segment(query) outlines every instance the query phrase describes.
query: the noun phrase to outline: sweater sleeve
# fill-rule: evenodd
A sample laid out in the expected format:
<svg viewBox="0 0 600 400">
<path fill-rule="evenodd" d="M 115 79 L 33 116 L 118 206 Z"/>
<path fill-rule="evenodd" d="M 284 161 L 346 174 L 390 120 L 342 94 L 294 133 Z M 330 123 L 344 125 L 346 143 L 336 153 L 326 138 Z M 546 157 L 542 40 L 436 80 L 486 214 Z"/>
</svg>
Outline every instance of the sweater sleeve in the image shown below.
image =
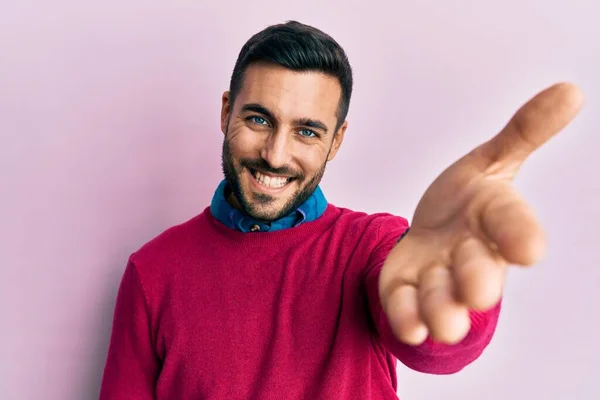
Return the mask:
<svg viewBox="0 0 600 400">
<path fill-rule="evenodd" d="M 420 345 L 416 346 L 408 345 L 396 339 L 380 303 L 378 287 L 379 273 L 388 254 L 406 229 L 408 225 L 394 223 L 390 229 L 381 228 L 379 244 L 371 256 L 366 277 L 366 287 L 370 312 L 382 344 L 401 362 L 407 367 L 420 372 L 439 375 L 459 372 L 478 358 L 490 342 L 495 331 L 501 306 L 501 302 L 491 309 L 484 312 L 470 311 L 471 328 L 468 334 L 461 342 L 451 345 L 435 342 L 429 337 Z"/>
<path fill-rule="evenodd" d="M 130 261 L 125 270 L 118 292 L 114 313 L 112 330 L 99 399 L 104 400 L 119 400 L 124 399 L 149 400 L 155 398 L 155 387 L 160 367 L 159 360 L 154 351 L 152 344 L 148 310 L 140 280 L 135 265 Z"/>
</svg>

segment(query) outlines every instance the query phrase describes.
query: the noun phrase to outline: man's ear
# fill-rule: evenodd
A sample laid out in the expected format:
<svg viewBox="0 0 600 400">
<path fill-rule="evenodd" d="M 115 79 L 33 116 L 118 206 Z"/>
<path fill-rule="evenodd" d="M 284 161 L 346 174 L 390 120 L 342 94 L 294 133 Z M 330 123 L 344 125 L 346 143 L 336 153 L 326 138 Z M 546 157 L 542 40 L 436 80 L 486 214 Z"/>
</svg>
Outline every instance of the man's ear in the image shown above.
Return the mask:
<svg viewBox="0 0 600 400">
<path fill-rule="evenodd" d="M 230 116 L 231 110 L 230 91 L 225 91 L 222 96 L 221 120 L 221 129 L 224 135 L 228 134 L 227 133 L 227 128 Z"/>
<path fill-rule="evenodd" d="M 348 126 L 348 121 L 344 121 L 344 122 L 336 132 L 335 132 L 331 149 L 327 158 L 327 161 L 332 161 L 335 157 L 343 141 L 345 134 L 345 132 Z"/>
</svg>

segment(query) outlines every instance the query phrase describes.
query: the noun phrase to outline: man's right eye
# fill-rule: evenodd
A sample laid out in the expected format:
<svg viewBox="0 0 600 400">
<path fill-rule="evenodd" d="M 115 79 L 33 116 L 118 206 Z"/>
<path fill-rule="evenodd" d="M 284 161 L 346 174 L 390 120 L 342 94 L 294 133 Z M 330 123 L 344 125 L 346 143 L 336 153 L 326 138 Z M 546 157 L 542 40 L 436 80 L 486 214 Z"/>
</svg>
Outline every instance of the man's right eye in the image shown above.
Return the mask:
<svg viewBox="0 0 600 400">
<path fill-rule="evenodd" d="M 268 124 L 266 120 L 262 117 L 258 116 L 251 116 L 247 118 L 247 119 L 252 122 L 261 125 L 266 125 Z"/>
</svg>

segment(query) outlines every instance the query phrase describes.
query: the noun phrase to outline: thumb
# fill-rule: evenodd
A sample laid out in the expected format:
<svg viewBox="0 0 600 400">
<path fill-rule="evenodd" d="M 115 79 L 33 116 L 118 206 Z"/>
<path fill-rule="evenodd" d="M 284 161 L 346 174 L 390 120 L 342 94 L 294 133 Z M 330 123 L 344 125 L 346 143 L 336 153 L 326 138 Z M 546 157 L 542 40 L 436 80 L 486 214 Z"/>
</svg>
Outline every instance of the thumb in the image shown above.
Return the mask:
<svg viewBox="0 0 600 400">
<path fill-rule="evenodd" d="M 480 146 L 477 150 L 478 155 L 483 158 L 484 163 L 489 167 L 496 164 L 510 173 L 514 174 L 527 157 L 570 123 L 572 119 L 576 116 L 583 104 L 583 96 L 581 92 L 575 85 L 568 83 L 559 83 L 548 88 L 536 95 L 519 109 L 500 133 L 487 142 Z"/>
</svg>

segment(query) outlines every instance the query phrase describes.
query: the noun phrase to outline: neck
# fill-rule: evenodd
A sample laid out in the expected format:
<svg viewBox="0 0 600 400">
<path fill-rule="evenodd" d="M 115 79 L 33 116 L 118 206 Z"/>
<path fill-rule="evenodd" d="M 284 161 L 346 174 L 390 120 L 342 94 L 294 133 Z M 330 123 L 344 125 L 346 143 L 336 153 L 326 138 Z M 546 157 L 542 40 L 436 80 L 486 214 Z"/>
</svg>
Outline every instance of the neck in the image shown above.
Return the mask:
<svg viewBox="0 0 600 400">
<path fill-rule="evenodd" d="M 227 189 L 228 193 L 226 195 L 226 201 L 234 208 L 238 210 L 243 211 L 243 210 L 237 198 L 233 192 L 233 191 Z"/>
</svg>

